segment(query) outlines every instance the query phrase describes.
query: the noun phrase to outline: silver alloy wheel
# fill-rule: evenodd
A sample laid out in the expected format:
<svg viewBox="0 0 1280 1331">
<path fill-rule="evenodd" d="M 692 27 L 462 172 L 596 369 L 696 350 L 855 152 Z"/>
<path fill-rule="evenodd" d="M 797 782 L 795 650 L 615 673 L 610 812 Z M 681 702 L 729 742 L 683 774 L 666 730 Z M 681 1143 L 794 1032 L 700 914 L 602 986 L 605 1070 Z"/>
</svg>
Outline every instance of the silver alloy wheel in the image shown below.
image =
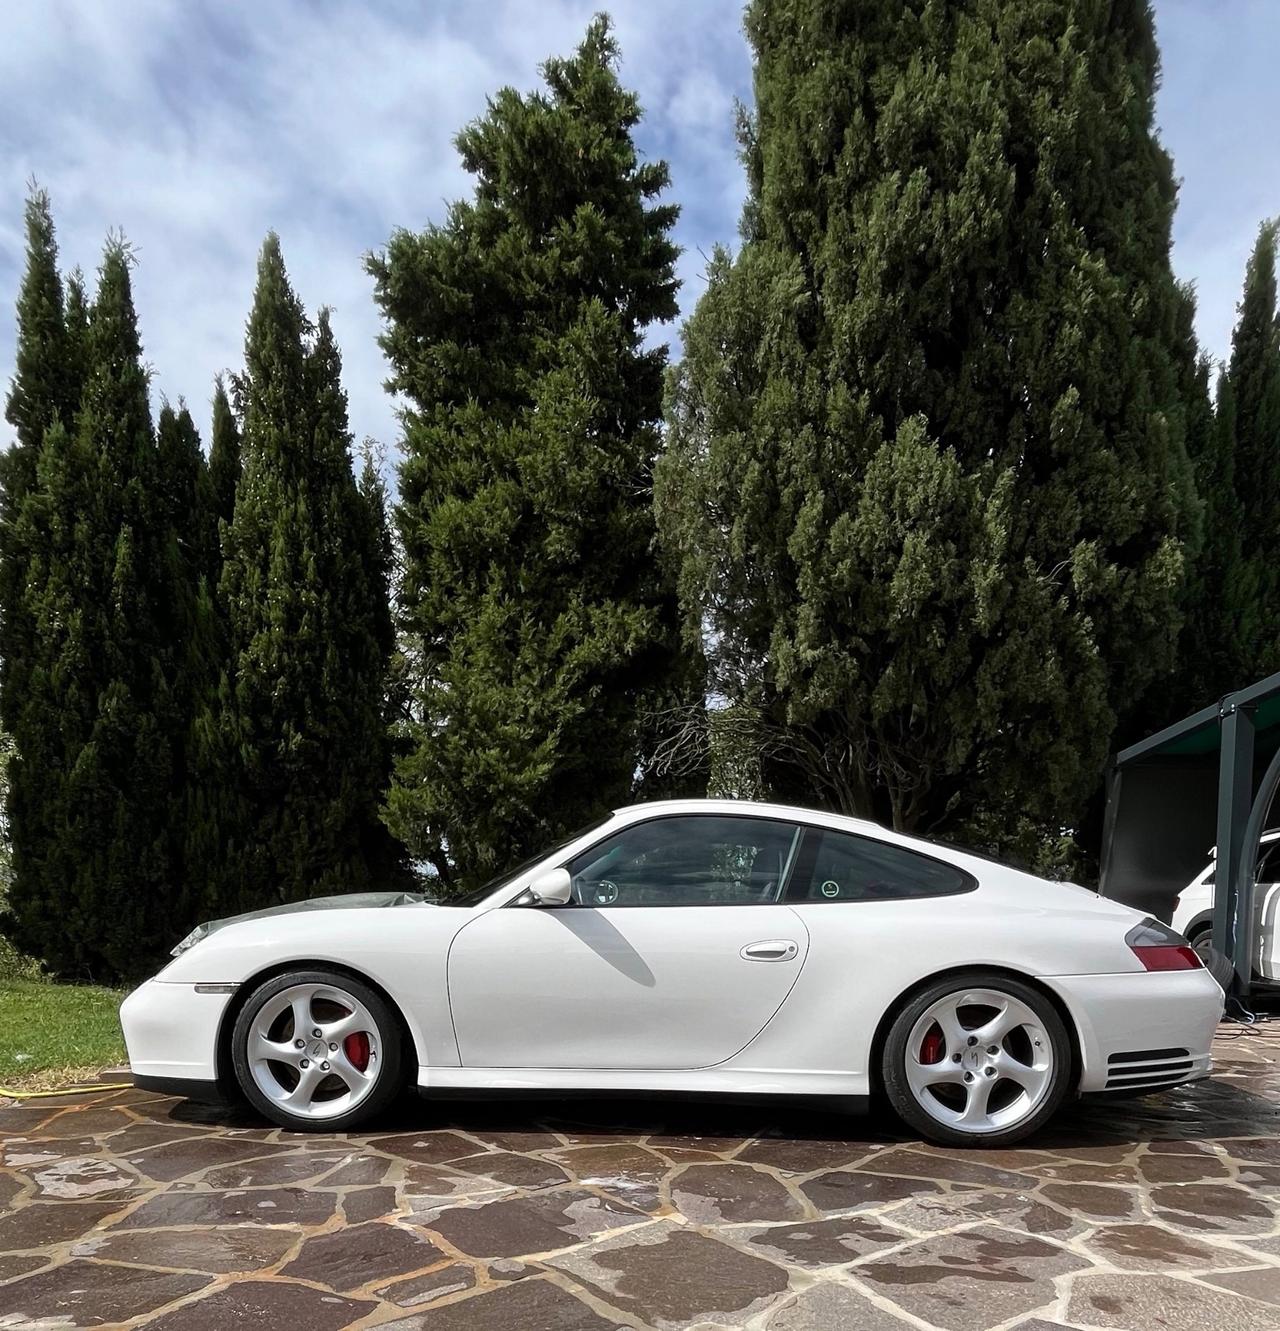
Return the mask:
<svg viewBox="0 0 1280 1331">
<path fill-rule="evenodd" d="M 254 1018 L 248 1034 L 245 1053 L 254 1082 L 262 1094 L 294 1116 L 311 1119 L 328 1119 L 347 1113 L 366 1099 L 377 1082 L 382 1043 L 377 1024 L 367 1008 L 346 989 L 329 984 L 305 983 L 288 987 L 267 1000 Z"/>
<path fill-rule="evenodd" d="M 1005 1132 L 1034 1114 L 1049 1092 L 1055 1074 L 1053 1045 L 1034 1009 L 1019 999 L 992 988 L 959 989 L 935 1001 L 913 1026 L 906 1044 L 905 1067 L 906 1079 L 917 1104 L 936 1121 L 953 1129 L 977 1135 Z"/>
</svg>

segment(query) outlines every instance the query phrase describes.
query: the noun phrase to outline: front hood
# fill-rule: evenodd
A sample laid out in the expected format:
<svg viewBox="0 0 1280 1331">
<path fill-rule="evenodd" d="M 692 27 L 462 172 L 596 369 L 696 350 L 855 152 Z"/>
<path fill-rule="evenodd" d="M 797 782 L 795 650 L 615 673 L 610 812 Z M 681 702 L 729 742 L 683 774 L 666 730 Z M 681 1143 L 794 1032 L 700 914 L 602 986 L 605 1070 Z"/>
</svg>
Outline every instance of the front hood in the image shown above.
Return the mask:
<svg viewBox="0 0 1280 1331">
<path fill-rule="evenodd" d="M 426 899 L 423 894 L 394 891 L 345 894 L 310 898 L 278 905 L 229 917 L 221 918 L 199 924 L 172 949 L 171 955 L 176 957 L 211 934 L 231 924 L 268 917 L 316 910 L 381 908 L 424 903 Z"/>
</svg>

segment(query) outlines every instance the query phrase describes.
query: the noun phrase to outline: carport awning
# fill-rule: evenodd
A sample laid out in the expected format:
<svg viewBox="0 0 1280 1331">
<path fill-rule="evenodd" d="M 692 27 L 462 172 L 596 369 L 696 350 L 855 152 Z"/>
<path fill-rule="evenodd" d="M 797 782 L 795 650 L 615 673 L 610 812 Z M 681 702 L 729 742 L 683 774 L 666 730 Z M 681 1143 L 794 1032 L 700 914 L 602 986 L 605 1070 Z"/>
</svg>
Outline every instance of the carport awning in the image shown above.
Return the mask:
<svg viewBox="0 0 1280 1331">
<path fill-rule="evenodd" d="M 1177 895 L 1207 864 L 1214 845 L 1226 846 L 1230 925 L 1214 931 L 1229 945 L 1220 948 L 1248 973 L 1245 931 L 1237 930 L 1235 893 L 1242 856 L 1251 863 L 1255 847 L 1243 847 L 1244 832 L 1266 769 L 1280 746 L 1280 674 L 1275 674 L 1236 692 L 1116 754 L 1109 769 L 1100 884 L 1100 892 L 1169 921 Z M 1241 939 L 1241 957 L 1235 957 L 1237 937 Z"/>
<path fill-rule="evenodd" d="M 1124 767 L 1139 762 L 1218 754 L 1221 745 L 1220 708 L 1216 703 L 1117 753 L 1113 766 Z M 1222 700 L 1224 704 L 1233 701 L 1236 706 L 1249 706 L 1248 695 L 1275 682 L 1275 691 L 1266 694 L 1254 704 L 1255 751 L 1265 750 L 1268 757 L 1280 746 L 1280 675 L 1275 675 L 1248 689 Z"/>
</svg>

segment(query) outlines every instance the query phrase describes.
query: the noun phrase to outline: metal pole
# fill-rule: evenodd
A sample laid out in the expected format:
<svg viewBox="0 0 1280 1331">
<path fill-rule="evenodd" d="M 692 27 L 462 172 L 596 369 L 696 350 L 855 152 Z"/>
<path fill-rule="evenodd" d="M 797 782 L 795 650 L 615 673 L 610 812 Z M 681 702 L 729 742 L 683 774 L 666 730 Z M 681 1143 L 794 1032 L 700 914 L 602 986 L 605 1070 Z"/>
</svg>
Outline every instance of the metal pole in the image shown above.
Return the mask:
<svg viewBox="0 0 1280 1331">
<path fill-rule="evenodd" d="M 1213 927 L 1213 947 L 1232 962 L 1235 969 L 1234 989 L 1247 992 L 1251 978 L 1250 937 L 1251 927 L 1253 864 L 1244 865 L 1246 824 L 1252 807 L 1252 780 L 1255 731 L 1251 708 L 1237 707 L 1230 697 L 1223 700 L 1220 725 L 1221 735 Z"/>
</svg>

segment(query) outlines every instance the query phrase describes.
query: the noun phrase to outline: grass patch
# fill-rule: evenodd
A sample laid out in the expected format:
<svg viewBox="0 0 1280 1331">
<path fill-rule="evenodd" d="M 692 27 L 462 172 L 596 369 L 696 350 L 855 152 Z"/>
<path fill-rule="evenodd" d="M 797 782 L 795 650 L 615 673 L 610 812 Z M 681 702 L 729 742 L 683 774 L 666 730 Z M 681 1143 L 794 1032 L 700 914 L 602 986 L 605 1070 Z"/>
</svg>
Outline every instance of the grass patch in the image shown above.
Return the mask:
<svg viewBox="0 0 1280 1331">
<path fill-rule="evenodd" d="M 39 1079 L 39 1084 L 50 1084 L 53 1072 L 70 1082 L 74 1073 L 125 1063 L 125 1049 L 118 1019 L 118 1007 L 124 992 L 88 985 L 57 984 L 46 980 L 8 978 L 0 980 L 0 1084 L 16 1088 Z"/>
</svg>

